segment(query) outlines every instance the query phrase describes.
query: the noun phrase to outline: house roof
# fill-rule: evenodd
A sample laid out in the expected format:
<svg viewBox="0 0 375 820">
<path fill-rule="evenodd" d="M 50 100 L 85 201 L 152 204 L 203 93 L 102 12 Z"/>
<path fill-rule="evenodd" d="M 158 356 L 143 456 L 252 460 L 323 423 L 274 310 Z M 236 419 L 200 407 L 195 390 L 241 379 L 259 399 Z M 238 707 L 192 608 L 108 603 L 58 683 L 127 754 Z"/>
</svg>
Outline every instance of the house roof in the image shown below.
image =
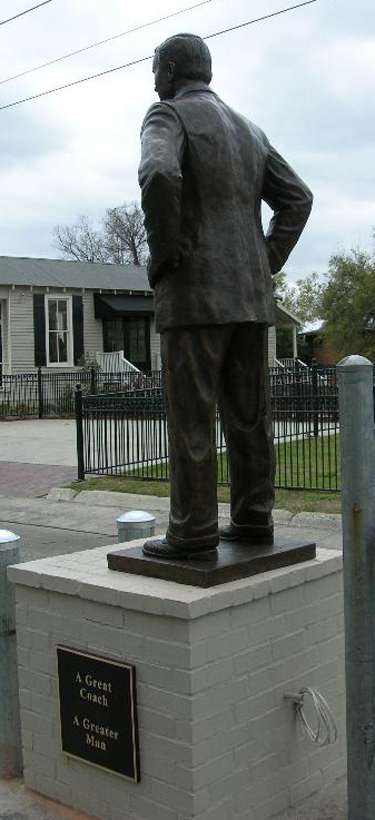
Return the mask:
<svg viewBox="0 0 375 820">
<path fill-rule="evenodd" d="M 107 263 L 96 263 L 40 258 L 0 256 L 0 285 L 12 285 L 27 286 L 81 288 L 111 290 L 151 291 L 148 281 L 146 268 L 142 266 L 126 265 Z"/>
<path fill-rule="evenodd" d="M 293 326 L 301 327 L 301 320 L 293 313 L 284 306 L 281 301 L 276 301 L 276 307 L 275 311 L 276 325 L 277 327 L 288 326 Z"/>
<path fill-rule="evenodd" d="M 0 286 L 23 286 L 67 288 L 82 288 L 107 291 L 112 290 L 152 293 L 148 280 L 146 266 L 123 265 L 110 263 L 89 262 L 41 258 L 0 256 Z M 276 326 L 301 326 L 301 321 L 278 301 L 276 305 Z"/>
<path fill-rule="evenodd" d="M 315 321 L 317 322 L 312 323 L 305 328 L 302 332 L 301 335 L 306 336 L 314 336 L 318 334 L 323 330 L 324 326 L 325 323 L 320 320 Z"/>
</svg>

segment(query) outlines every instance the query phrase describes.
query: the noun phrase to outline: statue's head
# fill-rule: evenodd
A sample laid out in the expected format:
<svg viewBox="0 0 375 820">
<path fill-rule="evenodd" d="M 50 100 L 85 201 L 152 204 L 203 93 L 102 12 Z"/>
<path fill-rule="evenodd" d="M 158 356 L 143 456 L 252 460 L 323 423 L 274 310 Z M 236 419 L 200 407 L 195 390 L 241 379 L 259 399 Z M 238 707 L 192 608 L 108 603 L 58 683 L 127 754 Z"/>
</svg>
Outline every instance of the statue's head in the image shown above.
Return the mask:
<svg viewBox="0 0 375 820">
<path fill-rule="evenodd" d="M 155 50 L 153 65 L 153 71 L 155 75 L 155 88 L 161 100 L 174 98 L 178 88 L 186 81 L 202 81 L 208 85 L 211 81 L 212 77 L 211 57 L 209 49 L 203 39 L 196 35 L 183 33 L 171 37 L 160 44 Z"/>
</svg>

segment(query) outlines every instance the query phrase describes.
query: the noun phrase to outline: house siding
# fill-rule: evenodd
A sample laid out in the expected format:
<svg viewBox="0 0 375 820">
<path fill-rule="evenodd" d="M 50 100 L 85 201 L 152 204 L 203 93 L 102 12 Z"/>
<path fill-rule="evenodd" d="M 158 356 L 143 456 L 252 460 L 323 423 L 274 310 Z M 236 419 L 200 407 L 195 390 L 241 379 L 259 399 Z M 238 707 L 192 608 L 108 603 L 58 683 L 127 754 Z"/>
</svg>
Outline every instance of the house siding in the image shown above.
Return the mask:
<svg viewBox="0 0 375 820">
<path fill-rule="evenodd" d="M 8 292 L 4 289 L 0 288 L 1 315 L 2 317 L 1 321 L 2 345 L 2 357 L 3 373 L 8 373 L 9 357 L 9 340 L 8 331 L 9 327 L 8 318 Z"/>
<path fill-rule="evenodd" d="M 34 337 L 33 314 L 33 295 L 31 291 L 27 289 L 18 288 L 9 291 L 10 333 L 11 357 L 11 373 L 14 374 L 22 372 L 34 372 L 36 368 L 34 364 Z"/>
<path fill-rule="evenodd" d="M 274 367 L 276 363 L 276 329 L 274 326 L 269 328 L 268 333 L 268 363 L 270 367 Z"/>
<path fill-rule="evenodd" d="M 85 292 L 83 296 L 84 324 L 84 352 L 94 358 L 97 352 L 103 352 L 103 324 L 101 319 L 96 319 L 94 313 L 94 292 Z"/>
<path fill-rule="evenodd" d="M 155 323 L 155 318 L 151 316 L 150 327 L 150 348 L 151 366 L 151 370 L 157 370 L 161 369 L 160 339 L 160 334 L 156 332 Z"/>
<path fill-rule="evenodd" d="M 12 373 L 33 372 L 37 370 L 34 363 L 33 293 L 46 293 L 46 288 L 36 288 L 32 289 L 17 287 L 13 290 L 9 289 L 8 293 L 11 331 L 9 335 L 8 328 L 8 305 L 7 300 L 3 299 L 3 347 L 4 363 L 10 363 Z M 84 325 L 84 348 L 86 353 L 93 357 L 98 352 L 103 352 L 103 328 L 101 319 L 96 319 L 94 313 L 94 291 L 87 290 L 83 295 Z M 160 369 L 161 364 L 160 355 L 160 337 L 155 328 L 155 319 L 151 316 L 150 325 L 150 347 L 151 369 L 156 370 Z M 269 365 L 274 367 L 276 356 L 276 328 L 269 328 L 268 338 L 269 350 L 268 355 Z M 73 372 L 78 368 L 72 367 L 63 367 L 64 372 Z M 44 371 L 57 372 L 61 368 L 43 368 Z M 67 291 L 66 296 L 81 292 L 77 289 Z"/>
<path fill-rule="evenodd" d="M 31 372 L 35 372 L 39 369 L 35 366 L 34 349 L 33 293 L 46 293 L 45 288 L 36 288 L 32 291 L 28 289 L 17 288 L 9 292 L 11 325 L 11 354 L 10 361 L 12 374 Z M 102 338 L 101 321 L 94 318 L 94 306 L 93 293 L 88 292 L 83 295 L 84 317 L 84 339 L 85 351 L 93 354 L 98 350 L 102 350 Z M 62 366 L 61 368 L 51 367 L 42 367 L 43 372 L 75 372 L 77 367 Z M 73 290 L 65 293 L 60 291 L 61 296 L 71 296 L 74 292 Z M 56 292 L 51 289 L 49 294 L 53 295 Z"/>
<path fill-rule="evenodd" d="M 46 293 L 46 288 L 37 288 L 29 289 L 17 287 L 9 291 L 11 322 L 11 350 L 10 361 L 12 374 L 30 372 L 35 372 L 39 369 L 35 366 L 34 347 L 33 293 Z M 103 352 L 103 328 L 102 319 L 95 319 L 94 306 L 94 291 L 87 291 L 82 294 L 84 319 L 84 352 L 94 358 L 97 352 Z M 151 316 L 150 335 L 151 369 L 160 369 L 160 335 L 156 333 L 154 317 Z M 8 361 L 7 303 L 4 299 L 4 312 L 6 319 L 3 331 L 3 339 L 4 361 Z M 43 372 L 75 372 L 78 368 L 65 366 L 60 368 L 52 367 L 42 367 Z M 65 294 L 59 290 L 60 296 L 71 296 L 75 293 L 80 293 L 79 290 L 67 290 Z M 53 295 L 58 292 L 51 288 L 49 293 Z"/>
</svg>

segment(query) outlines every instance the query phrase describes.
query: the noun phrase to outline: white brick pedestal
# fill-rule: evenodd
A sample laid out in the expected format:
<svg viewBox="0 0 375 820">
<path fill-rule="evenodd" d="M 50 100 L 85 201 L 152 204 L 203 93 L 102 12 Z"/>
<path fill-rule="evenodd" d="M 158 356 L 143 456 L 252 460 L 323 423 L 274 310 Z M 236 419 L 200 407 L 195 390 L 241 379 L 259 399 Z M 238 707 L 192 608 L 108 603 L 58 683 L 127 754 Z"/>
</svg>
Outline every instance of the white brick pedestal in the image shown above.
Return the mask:
<svg viewBox="0 0 375 820">
<path fill-rule="evenodd" d="M 345 772 L 342 563 L 339 554 L 319 549 L 316 560 L 206 590 L 109 571 L 106 564 L 107 547 L 18 565 L 9 570 L 9 577 L 16 584 L 18 652 L 25 786 L 103 820 L 265 820 L 333 781 Z M 137 784 L 65 755 L 61 749 L 55 646 L 60 645 L 136 665 L 141 779 Z M 339 738 L 335 745 L 320 749 L 307 741 L 295 719 L 292 704 L 284 700 L 284 691 L 297 691 L 303 686 L 315 687 L 328 700 L 338 726 Z"/>
</svg>

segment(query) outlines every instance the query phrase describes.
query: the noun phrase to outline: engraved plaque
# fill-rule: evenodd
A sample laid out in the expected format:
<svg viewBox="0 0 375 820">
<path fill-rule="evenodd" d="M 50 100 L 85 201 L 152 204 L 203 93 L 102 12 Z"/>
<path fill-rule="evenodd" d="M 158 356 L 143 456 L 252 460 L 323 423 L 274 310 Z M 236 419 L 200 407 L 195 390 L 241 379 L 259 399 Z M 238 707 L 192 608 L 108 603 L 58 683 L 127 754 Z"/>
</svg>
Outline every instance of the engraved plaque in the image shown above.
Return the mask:
<svg viewBox="0 0 375 820">
<path fill-rule="evenodd" d="M 135 669 L 133 666 L 59 646 L 57 651 L 62 749 L 67 754 L 137 782 L 140 780 L 139 765 L 139 752 L 136 705 Z"/>
</svg>

